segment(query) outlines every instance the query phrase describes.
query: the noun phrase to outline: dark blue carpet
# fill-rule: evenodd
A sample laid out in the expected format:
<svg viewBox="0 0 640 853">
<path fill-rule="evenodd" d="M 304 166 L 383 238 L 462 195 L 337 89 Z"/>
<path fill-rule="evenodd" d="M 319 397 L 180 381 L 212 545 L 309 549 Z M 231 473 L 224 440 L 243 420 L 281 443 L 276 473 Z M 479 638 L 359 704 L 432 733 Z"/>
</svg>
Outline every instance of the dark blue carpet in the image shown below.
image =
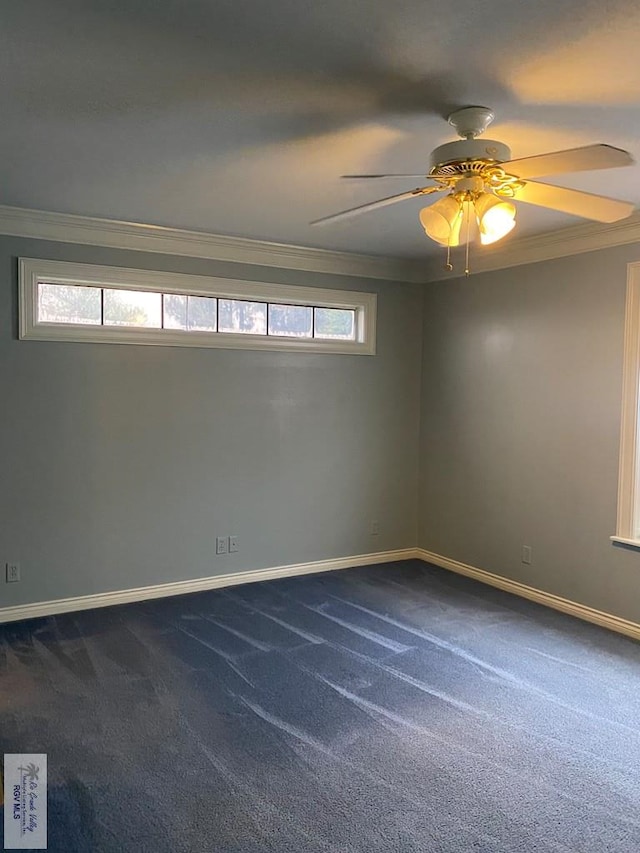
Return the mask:
<svg viewBox="0 0 640 853">
<path fill-rule="evenodd" d="M 49 771 L 49 851 L 265 853 L 459 853 L 640 852 L 640 646 L 631 641 L 440 570 L 411 562 L 292 579 L 0 626 L 0 752 L 47 752 Z"/>
</svg>

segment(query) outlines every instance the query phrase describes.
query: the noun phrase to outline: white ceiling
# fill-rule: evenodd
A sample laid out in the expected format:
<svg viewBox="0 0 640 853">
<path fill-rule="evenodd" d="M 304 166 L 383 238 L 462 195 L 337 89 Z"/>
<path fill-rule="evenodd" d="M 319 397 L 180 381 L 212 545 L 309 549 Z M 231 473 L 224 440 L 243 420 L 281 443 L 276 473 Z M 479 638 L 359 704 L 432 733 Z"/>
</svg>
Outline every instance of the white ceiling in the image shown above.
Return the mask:
<svg viewBox="0 0 640 853">
<path fill-rule="evenodd" d="M 152 223 L 331 249 L 418 258 L 441 250 L 425 238 L 416 217 L 422 202 L 412 200 L 323 228 L 310 228 L 309 220 L 415 186 L 405 179 L 366 183 L 339 180 L 342 173 L 427 171 L 430 149 L 455 137 L 442 117 L 459 105 L 485 104 L 498 114 L 487 135 L 510 144 L 514 158 L 600 141 L 627 149 L 640 160 L 640 6 L 631 0 L 460 0 L 447 4 L 423 0 L 95 0 L 22 0 L 1 5 L 0 27 L 0 204 Z M 640 202 L 640 166 L 553 179 L 556 183 Z M 516 233 L 521 236 L 579 223 L 578 219 L 520 204 Z"/>
</svg>

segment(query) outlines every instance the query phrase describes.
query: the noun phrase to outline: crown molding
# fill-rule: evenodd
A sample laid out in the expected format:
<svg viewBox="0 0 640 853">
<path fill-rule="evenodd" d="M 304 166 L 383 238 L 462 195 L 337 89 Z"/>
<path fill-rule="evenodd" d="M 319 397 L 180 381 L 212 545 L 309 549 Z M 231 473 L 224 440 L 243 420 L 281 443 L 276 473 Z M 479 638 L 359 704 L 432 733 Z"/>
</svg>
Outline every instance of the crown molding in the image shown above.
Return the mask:
<svg viewBox="0 0 640 853">
<path fill-rule="evenodd" d="M 587 223 L 527 237 L 513 239 L 503 244 L 498 244 L 473 251 L 471 264 L 473 273 L 491 271 L 526 264 L 539 262 L 622 245 L 640 242 L 640 210 L 626 219 L 612 224 Z M 430 257 L 422 264 L 423 280 L 430 282 L 445 280 L 462 276 L 462 272 L 447 273 L 443 268 L 443 254 L 441 258 Z"/>
<path fill-rule="evenodd" d="M 161 226 L 0 205 L 0 234 L 11 236 L 207 259 L 286 269 L 409 283 L 428 283 L 460 277 L 462 272 L 447 273 L 443 268 L 443 254 L 427 255 L 423 258 L 395 258 L 326 250 Z M 640 242 L 640 210 L 625 220 L 610 224 L 586 223 L 536 235 L 512 239 L 505 243 L 475 251 L 472 260 L 473 273 L 484 272 L 564 257 L 611 247 Z"/>
<path fill-rule="evenodd" d="M 326 250 L 154 225 L 6 206 L 0 206 L 0 234 L 11 236 L 183 256 L 257 265 L 285 269 L 406 282 L 421 282 L 425 279 L 422 267 L 410 260 Z"/>
</svg>

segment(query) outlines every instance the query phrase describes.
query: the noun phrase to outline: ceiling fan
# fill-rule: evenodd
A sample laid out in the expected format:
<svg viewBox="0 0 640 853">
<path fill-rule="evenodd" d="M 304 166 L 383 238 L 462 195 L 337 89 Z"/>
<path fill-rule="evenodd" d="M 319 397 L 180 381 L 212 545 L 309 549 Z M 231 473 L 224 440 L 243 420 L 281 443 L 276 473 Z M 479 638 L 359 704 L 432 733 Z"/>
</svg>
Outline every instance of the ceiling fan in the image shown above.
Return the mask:
<svg viewBox="0 0 640 853">
<path fill-rule="evenodd" d="M 370 180 L 389 178 L 422 178 L 431 181 L 428 185 L 370 202 L 314 221 L 312 225 L 328 224 L 415 197 L 443 193 L 447 195 L 420 211 L 420 222 L 428 237 L 447 248 L 447 269 L 452 270 L 449 250 L 464 241 L 468 249 L 465 273 L 469 274 L 468 253 L 470 241 L 478 236 L 483 245 L 494 243 L 508 234 L 515 227 L 516 200 L 601 222 L 612 222 L 628 217 L 636 207 L 632 203 L 531 180 L 552 175 L 633 165 L 634 161 L 629 152 L 606 144 L 597 144 L 513 160 L 508 146 L 498 141 L 478 138 L 494 119 L 494 113 L 484 106 L 469 106 L 454 111 L 447 119 L 462 139 L 437 147 L 430 155 L 430 169 L 427 175 L 397 174 L 345 175 L 344 178 Z"/>
</svg>

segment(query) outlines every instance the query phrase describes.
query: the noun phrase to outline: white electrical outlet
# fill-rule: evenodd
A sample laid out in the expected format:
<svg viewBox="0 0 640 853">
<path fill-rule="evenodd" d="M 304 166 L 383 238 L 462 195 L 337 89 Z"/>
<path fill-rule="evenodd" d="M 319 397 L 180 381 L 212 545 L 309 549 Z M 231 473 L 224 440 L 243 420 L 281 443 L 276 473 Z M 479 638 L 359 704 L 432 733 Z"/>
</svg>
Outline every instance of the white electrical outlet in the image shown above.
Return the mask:
<svg viewBox="0 0 640 853">
<path fill-rule="evenodd" d="M 227 537 L 216 537 L 216 555 L 223 555 L 228 553 L 228 542 Z"/>
<path fill-rule="evenodd" d="M 20 582 L 21 578 L 20 564 L 15 562 L 6 562 L 6 583 Z"/>
<path fill-rule="evenodd" d="M 521 560 L 523 564 L 531 565 L 532 561 L 532 547 L 529 545 L 522 545 L 522 551 Z"/>
<path fill-rule="evenodd" d="M 370 534 L 373 535 L 379 535 L 380 533 L 380 522 L 376 520 L 372 520 L 370 523 Z"/>
<path fill-rule="evenodd" d="M 228 549 L 229 553 L 234 553 L 238 552 L 238 536 L 234 535 L 230 535 L 228 542 Z"/>
</svg>

